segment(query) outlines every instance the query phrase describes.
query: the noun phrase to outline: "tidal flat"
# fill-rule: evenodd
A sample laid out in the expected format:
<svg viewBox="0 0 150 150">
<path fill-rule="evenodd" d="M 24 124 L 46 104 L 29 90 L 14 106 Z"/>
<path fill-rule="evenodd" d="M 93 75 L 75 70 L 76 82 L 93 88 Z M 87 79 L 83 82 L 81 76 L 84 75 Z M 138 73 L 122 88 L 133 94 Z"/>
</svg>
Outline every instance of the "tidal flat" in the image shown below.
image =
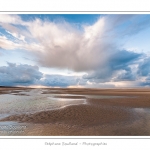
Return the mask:
<svg viewBox="0 0 150 150">
<path fill-rule="evenodd" d="M 9 87 L 0 87 L 0 136 L 19 136 L 17 135 L 25 136 L 77 136 L 150 136 L 150 89 L 146 88 L 126 89 L 100 89 L 78 88 L 37 88 Z"/>
</svg>

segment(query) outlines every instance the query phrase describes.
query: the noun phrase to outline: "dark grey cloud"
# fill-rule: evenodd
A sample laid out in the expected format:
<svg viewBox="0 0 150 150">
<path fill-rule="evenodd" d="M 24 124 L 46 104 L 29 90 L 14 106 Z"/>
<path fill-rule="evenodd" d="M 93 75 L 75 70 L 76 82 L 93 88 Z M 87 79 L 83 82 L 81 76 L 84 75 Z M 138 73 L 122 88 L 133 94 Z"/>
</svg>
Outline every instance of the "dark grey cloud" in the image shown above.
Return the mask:
<svg viewBox="0 0 150 150">
<path fill-rule="evenodd" d="M 78 77 L 72 76 L 55 75 L 50 75 L 46 74 L 48 75 L 44 75 L 43 79 L 39 82 L 41 85 L 47 86 L 51 86 L 54 87 L 52 86 L 57 87 L 55 86 L 61 87 L 65 87 L 74 85 L 78 85 L 77 84 L 79 81 Z"/>
<path fill-rule="evenodd" d="M 80 80 L 79 77 L 71 76 L 55 75 L 43 74 L 43 73 L 39 71 L 39 67 L 37 66 L 33 66 L 25 64 L 22 64 L 18 65 L 14 63 L 7 62 L 7 66 L 4 66 L 0 67 L 0 85 L 3 86 L 22 86 L 39 85 L 48 86 L 57 87 L 55 86 L 61 87 L 65 87 L 73 85 L 77 85 L 77 84 L 79 81 Z"/>
<path fill-rule="evenodd" d="M 96 70 L 89 73 L 83 76 L 83 79 L 87 79 L 91 81 L 92 82 L 107 82 L 111 80 L 116 81 L 133 80 L 137 79 L 136 78 L 136 77 L 133 73 L 131 67 L 130 69 L 130 65 L 133 65 L 137 60 L 143 56 L 143 54 L 140 54 L 133 52 L 125 50 L 118 50 L 111 54 L 111 57 L 108 58 L 107 63 L 102 66 L 101 66 Z"/>
<path fill-rule="evenodd" d="M 150 87 L 150 80 L 146 80 L 146 81 L 139 82 L 139 86 L 144 87 Z"/>
<path fill-rule="evenodd" d="M 146 60 L 145 58 L 143 62 L 139 64 L 138 68 L 138 72 L 137 73 L 141 76 L 150 76 L 150 58 L 146 58 Z"/>
<path fill-rule="evenodd" d="M 114 80 L 115 81 L 132 81 L 136 80 L 136 76 L 132 71 L 130 67 L 127 72 L 127 70 L 122 70 L 124 71 L 119 74 L 118 75 Z"/>
<path fill-rule="evenodd" d="M 145 58 L 141 63 L 139 63 L 138 67 L 137 74 L 140 79 L 140 77 L 144 80 L 140 81 L 139 85 L 142 86 L 150 86 L 150 57 Z"/>
<path fill-rule="evenodd" d="M 33 66 L 24 64 L 23 66 L 23 64 L 17 65 L 15 63 L 11 63 L 7 62 L 8 66 L 4 66 L 0 67 L 0 85 L 4 86 L 8 85 L 7 86 L 26 85 L 36 84 L 40 79 L 41 79 L 43 75 L 39 70 L 38 66 Z"/>
<path fill-rule="evenodd" d="M 134 85 L 139 86 L 150 86 L 149 61 L 150 58 L 142 62 L 139 62 L 137 72 L 134 72 L 131 67 L 128 67 L 133 63 L 134 65 L 134 62 L 142 55 L 136 55 L 135 53 L 131 52 L 130 53 L 131 56 L 126 60 L 127 61 L 120 59 L 119 55 L 114 58 L 115 61 L 110 61 L 111 65 L 106 66 L 105 68 L 101 68 L 95 71 L 89 73 L 83 76 L 84 77 L 78 76 L 71 76 L 48 74 L 44 74 L 40 72 L 38 66 L 34 66 L 23 64 L 18 65 L 13 63 L 11 63 L 7 62 L 8 66 L 6 66 L 0 67 L 0 85 L 3 86 L 22 86 L 39 85 L 55 87 L 62 87 L 75 86 L 96 87 L 114 87 L 115 85 L 110 82 L 127 81 L 137 81 L 139 82 L 134 82 Z M 135 79 L 140 79 L 142 76 L 146 77 L 144 81 L 137 80 Z M 122 60 L 124 63 L 124 65 L 122 65 Z M 122 52 L 125 53 L 127 52 Z M 139 71 L 141 70 L 142 72 Z M 121 66 L 120 65 L 121 62 Z"/>
<path fill-rule="evenodd" d="M 118 50 L 116 51 L 114 52 L 116 53 L 113 53 L 108 62 L 109 64 L 114 70 L 123 68 L 123 69 L 125 68 L 132 63 L 141 57 L 142 57 L 143 54 L 140 54 L 135 52 L 124 50 Z"/>
</svg>

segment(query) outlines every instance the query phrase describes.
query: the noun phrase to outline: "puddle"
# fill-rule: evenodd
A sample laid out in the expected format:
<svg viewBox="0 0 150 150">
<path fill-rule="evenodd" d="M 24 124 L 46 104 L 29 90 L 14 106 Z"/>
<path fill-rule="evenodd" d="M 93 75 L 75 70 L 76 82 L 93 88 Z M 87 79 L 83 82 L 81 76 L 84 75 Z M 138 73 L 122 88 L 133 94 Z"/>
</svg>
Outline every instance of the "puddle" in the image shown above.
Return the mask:
<svg viewBox="0 0 150 150">
<path fill-rule="evenodd" d="M 123 96 L 114 96 L 96 95 L 86 95 L 68 94 L 42 94 L 42 93 L 47 90 L 35 89 L 33 89 L 31 90 L 24 91 L 20 90 L 15 90 L 11 92 L 13 93 L 7 94 L 1 94 L 0 97 L 0 119 L 10 115 L 27 113 L 31 113 L 48 110 L 56 109 L 64 107 L 70 105 L 84 104 L 86 103 L 86 99 L 90 98 L 97 99 L 119 98 L 125 97 Z M 14 92 L 17 91 L 18 93 Z"/>
<path fill-rule="evenodd" d="M 113 96 L 99 95 L 86 95 L 86 98 L 93 99 L 104 99 L 117 98 L 124 98 L 128 96 Z"/>
<path fill-rule="evenodd" d="M 82 97 L 83 97 L 87 99 L 104 99 L 117 98 L 129 98 L 129 96 L 114 96 L 100 95 L 79 95 L 75 94 L 77 95 L 73 94 L 51 94 L 51 96 L 61 98 L 61 97 L 65 97 L 67 99 L 68 96 L 68 99 L 72 99 L 69 97 L 73 96 L 71 97 L 77 97 L 75 98 Z"/>
<path fill-rule="evenodd" d="M 51 110 L 52 109 L 56 109 L 70 105 L 83 104 L 85 103 L 85 99 L 75 99 L 55 98 L 54 95 L 50 94 L 45 94 L 43 95 L 41 90 L 34 89 L 36 90 L 26 91 L 22 91 L 18 93 L 19 95 L 7 94 L 1 94 L 0 97 L 0 119 L 1 119 L 7 116 L 16 114 L 33 113 L 41 111 Z M 20 95 L 21 94 L 25 94 L 24 95 Z"/>
<path fill-rule="evenodd" d="M 72 105 L 86 104 L 86 100 L 90 98 L 97 99 L 119 98 L 121 98 L 126 97 L 124 96 L 115 96 L 95 95 L 87 95 L 67 94 L 50 94 L 52 93 L 46 94 L 42 94 L 45 89 L 44 90 L 40 89 L 30 89 L 32 90 L 21 91 L 23 90 L 12 90 L 11 93 L 7 94 L 1 94 L 0 97 L 0 119 L 13 115 L 29 113 L 33 113 L 37 112 L 50 110 L 63 108 L 67 106 Z"/>
</svg>

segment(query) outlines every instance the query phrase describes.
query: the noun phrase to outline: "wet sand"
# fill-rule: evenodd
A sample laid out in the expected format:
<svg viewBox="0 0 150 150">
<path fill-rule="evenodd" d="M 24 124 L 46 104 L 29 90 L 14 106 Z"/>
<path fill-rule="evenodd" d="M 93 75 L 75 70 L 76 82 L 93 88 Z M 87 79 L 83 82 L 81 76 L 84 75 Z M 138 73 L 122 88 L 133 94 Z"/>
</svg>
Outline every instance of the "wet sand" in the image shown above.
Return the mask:
<svg viewBox="0 0 150 150">
<path fill-rule="evenodd" d="M 82 98 L 87 96 L 85 95 L 91 95 L 122 96 L 126 97 L 110 98 L 105 99 L 105 98 L 100 99 L 96 98 L 97 99 L 91 98 L 86 98 L 86 103 L 78 105 L 67 106 L 63 108 L 54 110 L 42 111 L 30 114 L 13 115 L 5 118 L 0 121 L 15 121 L 19 123 L 22 123 L 28 126 L 25 132 L 20 134 L 21 135 L 80 135 L 91 135 L 95 136 L 97 135 L 101 136 L 104 135 L 115 136 L 128 135 L 126 136 L 133 135 L 138 135 L 143 136 L 150 135 L 150 117 L 149 113 L 150 103 L 150 89 L 64 89 L 58 88 L 60 89 L 44 89 L 43 95 L 48 93 L 57 94 L 73 94 L 78 96 L 59 96 L 65 98 Z"/>
<path fill-rule="evenodd" d="M 12 93 L 12 92 L 17 94 L 18 93 L 21 91 L 27 91 L 32 89 L 32 88 L 18 87 L 6 87 L 0 86 L 0 94 L 7 94 Z"/>
</svg>

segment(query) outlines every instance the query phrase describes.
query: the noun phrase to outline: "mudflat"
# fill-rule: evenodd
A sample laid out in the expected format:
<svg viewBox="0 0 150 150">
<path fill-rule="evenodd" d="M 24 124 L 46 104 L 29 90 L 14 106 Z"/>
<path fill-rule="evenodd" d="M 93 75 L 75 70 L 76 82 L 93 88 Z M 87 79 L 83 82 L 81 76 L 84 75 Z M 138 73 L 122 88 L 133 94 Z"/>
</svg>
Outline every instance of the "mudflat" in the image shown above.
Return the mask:
<svg viewBox="0 0 150 150">
<path fill-rule="evenodd" d="M 21 135 L 57 135 L 69 135 L 78 136 L 82 135 L 89 136 L 87 135 L 98 136 L 122 136 L 138 135 L 143 136 L 150 135 L 150 89 L 146 88 L 128 89 L 93 89 L 71 88 L 47 88 L 42 90 L 42 94 L 57 94 L 56 98 L 71 99 L 76 99 L 85 98 L 87 102 L 83 104 L 71 105 L 62 108 L 51 110 L 41 111 L 33 113 L 28 113 L 13 115 L 11 115 L 0 120 L 1 122 L 14 121 L 22 124 L 26 124 L 28 127 L 24 133 L 21 133 Z M 6 92 L 10 91 L 15 91 L 12 87 L 10 88 L 0 88 L 0 94 L 8 93 Z M 28 88 L 17 88 L 16 90 L 31 90 Z M 101 98 L 97 97 L 99 96 L 104 96 Z"/>
</svg>

